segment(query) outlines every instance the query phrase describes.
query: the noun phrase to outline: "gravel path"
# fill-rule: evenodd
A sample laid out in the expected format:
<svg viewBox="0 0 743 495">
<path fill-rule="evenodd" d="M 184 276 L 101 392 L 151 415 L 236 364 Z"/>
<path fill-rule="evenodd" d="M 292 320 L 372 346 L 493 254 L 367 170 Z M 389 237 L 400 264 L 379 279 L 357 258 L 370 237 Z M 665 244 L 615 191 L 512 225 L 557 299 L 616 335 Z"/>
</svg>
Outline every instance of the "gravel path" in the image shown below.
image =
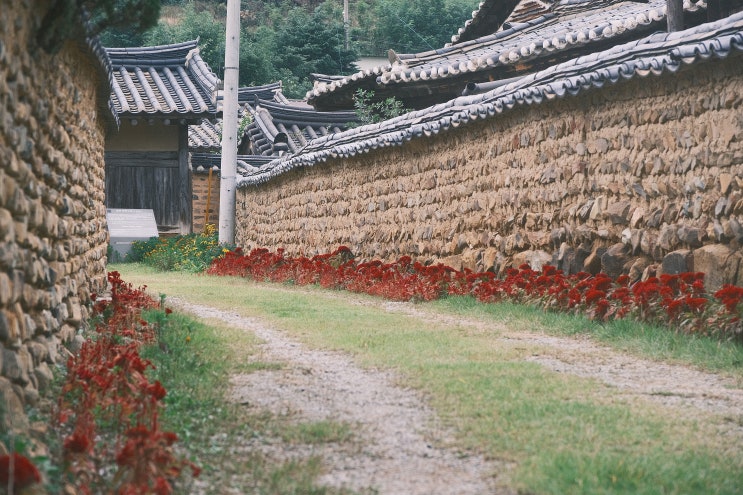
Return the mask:
<svg viewBox="0 0 743 495">
<path fill-rule="evenodd" d="M 394 374 L 386 371 L 361 369 L 346 355 L 334 352 L 311 350 L 259 320 L 169 297 L 169 303 L 202 318 L 214 318 L 251 332 L 263 340 L 261 360 L 286 363 L 281 369 L 260 371 L 233 377 L 234 400 L 258 411 L 265 410 L 307 421 L 331 420 L 354 424 L 355 442 L 302 447 L 289 451 L 280 443 L 253 442 L 248 447 L 285 460 L 320 455 L 327 469 L 318 482 L 330 486 L 383 495 L 454 495 L 511 493 L 497 484 L 497 476 L 506 472 L 509 467 L 447 448 L 450 433 L 437 424 L 436 416 L 418 392 L 400 387 Z M 523 342 L 530 352 L 526 358 L 557 372 L 595 379 L 604 383 L 621 395 L 671 406 L 681 414 L 715 421 L 725 433 L 743 437 L 743 389 L 731 379 L 679 365 L 664 364 L 627 355 L 596 343 L 585 337 L 558 337 L 528 332 L 513 332 L 499 324 L 423 311 L 416 304 L 366 300 L 343 294 L 329 295 L 353 304 L 368 305 L 437 323 L 472 327 L 492 333 L 494 339 Z"/>
<path fill-rule="evenodd" d="M 354 424 L 355 446 L 350 448 L 346 443 L 293 448 L 289 452 L 280 444 L 252 443 L 249 448 L 259 448 L 265 453 L 286 460 L 320 454 L 327 469 L 317 482 L 328 486 L 384 495 L 460 495 L 505 494 L 510 492 L 496 486 L 495 476 L 505 468 L 477 456 L 468 455 L 445 447 L 450 434 L 437 425 L 436 417 L 417 391 L 398 387 L 394 373 L 359 368 L 348 356 L 338 353 L 308 349 L 258 319 L 242 317 L 234 313 L 191 303 L 175 298 L 168 298 L 169 304 L 202 318 L 212 318 L 249 331 L 264 341 L 261 360 L 279 361 L 287 364 L 278 370 L 265 370 L 233 377 L 234 397 L 237 402 L 254 408 L 297 417 L 304 421 L 329 420 Z"/>
</svg>

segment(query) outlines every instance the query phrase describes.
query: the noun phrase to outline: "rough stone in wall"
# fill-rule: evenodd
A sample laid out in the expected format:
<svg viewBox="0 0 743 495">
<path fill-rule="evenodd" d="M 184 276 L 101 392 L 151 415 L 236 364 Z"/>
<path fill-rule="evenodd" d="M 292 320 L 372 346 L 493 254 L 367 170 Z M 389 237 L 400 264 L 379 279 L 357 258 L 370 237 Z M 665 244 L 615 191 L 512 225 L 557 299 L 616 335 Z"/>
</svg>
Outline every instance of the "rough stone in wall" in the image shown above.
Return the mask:
<svg viewBox="0 0 743 495">
<path fill-rule="evenodd" d="M 51 382 L 53 365 L 67 359 L 59 347 L 72 339 L 89 314 L 90 293 L 104 288 L 107 239 L 104 203 L 104 119 L 98 107 L 101 78 L 97 60 L 85 45 L 69 42 L 53 57 L 32 46 L 40 17 L 36 1 L 3 3 L 3 20 L 0 27 L 0 198 L 0 431 L 16 428 L 22 429 L 28 424 L 22 408 L 34 404 Z"/>
<path fill-rule="evenodd" d="M 286 248 L 286 253 L 311 255 L 345 245 L 362 258 L 394 259 L 404 254 L 461 268 L 498 271 L 512 264 L 529 263 L 536 268 L 548 262 L 568 272 L 628 273 L 635 277 L 690 270 L 705 271 L 707 287 L 714 290 L 724 283 L 743 284 L 743 65 L 740 55 L 692 65 L 674 74 L 629 80 L 560 99 L 522 107 L 428 138 L 415 139 L 399 147 L 380 149 L 348 159 L 336 159 L 288 172 L 266 183 L 238 189 L 237 240 L 244 247 Z"/>
</svg>

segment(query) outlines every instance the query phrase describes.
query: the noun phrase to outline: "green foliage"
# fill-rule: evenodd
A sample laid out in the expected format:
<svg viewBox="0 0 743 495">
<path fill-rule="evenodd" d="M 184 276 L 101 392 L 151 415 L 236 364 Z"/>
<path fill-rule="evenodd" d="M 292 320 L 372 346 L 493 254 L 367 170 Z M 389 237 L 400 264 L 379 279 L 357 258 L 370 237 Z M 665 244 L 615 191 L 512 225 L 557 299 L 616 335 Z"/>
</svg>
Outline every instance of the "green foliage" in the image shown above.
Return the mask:
<svg viewBox="0 0 743 495">
<path fill-rule="evenodd" d="M 156 24 L 160 11 L 160 0 L 55 0 L 43 19 L 37 35 L 37 43 L 50 53 L 58 51 L 66 38 L 82 34 L 82 19 L 88 18 L 86 35 L 96 35 L 108 29 L 123 29 L 133 33 L 140 33 L 145 31 Z"/>
<path fill-rule="evenodd" d="M 354 93 L 354 108 L 361 125 L 375 123 L 390 119 L 411 111 L 404 107 L 402 103 L 394 97 L 390 97 L 384 100 L 376 102 L 372 102 L 374 95 L 373 91 L 368 91 L 360 89 Z"/>
<path fill-rule="evenodd" d="M 334 2 L 327 1 L 322 3 L 312 12 L 301 8 L 275 9 L 268 14 L 267 24 L 256 29 L 244 29 L 241 44 L 240 77 L 241 84 L 256 85 L 282 79 L 285 94 L 290 97 L 301 98 L 311 88 L 310 73 L 335 74 L 348 74 L 356 71 L 354 62 L 358 57 L 356 50 L 352 47 L 346 51 L 344 47 L 344 32 L 341 7 Z"/>
<path fill-rule="evenodd" d="M 224 24 L 215 18 L 213 13 L 207 10 L 198 11 L 194 2 L 188 2 L 183 10 L 179 22 L 175 24 L 166 23 L 162 21 L 145 35 L 144 40 L 146 45 L 158 45 L 175 43 L 198 39 L 201 58 L 216 72 L 224 63 L 225 37 L 225 29 Z"/>
<path fill-rule="evenodd" d="M 389 48 L 401 53 L 416 53 L 440 48 L 445 45 L 470 16 L 479 3 L 466 0 L 430 0 L 426 2 L 412 2 L 404 0 L 382 0 L 372 3 L 368 2 L 358 11 L 359 19 L 355 35 L 358 39 L 363 53 L 371 55 L 384 55 Z"/>
<path fill-rule="evenodd" d="M 200 272 L 207 268 L 212 261 L 223 254 L 223 250 L 227 248 L 220 245 L 218 241 L 218 233 L 211 223 L 202 234 L 192 234 L 167 238 L 153 238 L 147 241 L 135 241 L 132 246 L 130 261 L 141 261 L 162 271 L 173 271 Z"/>
<path fill-rule="evenodd" d="M 143 261 L 146 255 L 157 247 L 160 241 L 158 237 L 152 237 L 146 241 L 134 241 L 131 246 L 131 250 L 127 256 L 126 262 L 139 262 Z"/>
</svg>

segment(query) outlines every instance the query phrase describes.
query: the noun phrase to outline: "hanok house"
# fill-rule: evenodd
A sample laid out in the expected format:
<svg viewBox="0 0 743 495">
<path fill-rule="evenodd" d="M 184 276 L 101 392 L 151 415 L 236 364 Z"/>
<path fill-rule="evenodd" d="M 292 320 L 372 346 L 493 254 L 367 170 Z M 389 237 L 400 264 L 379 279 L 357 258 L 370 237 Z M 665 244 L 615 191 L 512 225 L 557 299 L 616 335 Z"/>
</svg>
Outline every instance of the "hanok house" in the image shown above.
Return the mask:
<svg viewBox="0 0 743 495">
<path fill-rule="evenodd" d="M 262 167 L 277 157 L 298 152 L 312 139 L 337 133 L 347 129 L 357 122 L 357 115 L 352 111 L 318 112 L 305 102 L 286 99 L 280 81 L 264 85 L 238 88 L 239 118 L 247 123 L 238 137 L 237 171 L 244 176 L 257 173 Z M 221 164 L 221 120 L 214 122 L 206 119 L 198 125 L 189 127 L 189 142 L 193 190 L 193 231 L 202 231 L 207 223 L 217 223 L 219 210 L 219 171 Z"/>
<path fill-rule="evenodd" d="M 457 98 L 468 85 L 491 82 L 501 84 L 583 55 L 599 52 L 620 44 L 646 37 L 655 32 L 666 30 L 666 0 L 629 1 L 620 0 L 485 0 L 461 30 L 452 37 L 452 42 L 439 49 L 413 54 L 399 54 L 389 51 L 389 64 L 364 70 L 349 76 L 317 78 L 314 87 L 306 95 L 307 102 L 319 110 L 353 109 L 353 94 L 359 89 L 373 92 L 377 101 L 392 97 L 399 99 L 407 108 L 420 109 Z M 697 26 L 720 13 L 713 14 L 704 1 L 683 0 L 685 27 Z M 733 10 L 741 4 L 740 0 L 714 0 L 716 4 L 725 3 L 725 10 Z"/>
<path fill-rule="evenodd" d="M 119 132 L 109 137 L 106 142 L 106 207 L 111 208 L 138 209 L 153 209 L 159 233 L 187 234 L 192 231 L 192 188 L 188 158 L 188 127 L 205 119 L 215 120 L 217 116 L 217 89 L 219 80 L 199 55 L 198 40 L 175 44 L 150 47 L 106 49 L 112 64 L 113 78 L 111 98 L 121 122 Z"/>
</svg>

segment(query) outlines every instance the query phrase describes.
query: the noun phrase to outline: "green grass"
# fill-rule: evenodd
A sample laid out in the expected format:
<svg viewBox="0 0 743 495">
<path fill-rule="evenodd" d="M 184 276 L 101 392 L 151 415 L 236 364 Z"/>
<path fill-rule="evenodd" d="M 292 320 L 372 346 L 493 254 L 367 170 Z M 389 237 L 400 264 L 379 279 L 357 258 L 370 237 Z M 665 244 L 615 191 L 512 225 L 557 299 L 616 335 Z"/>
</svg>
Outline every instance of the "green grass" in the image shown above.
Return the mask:
<svg viewBox="0 0 743 495">
<path fill-rule="evenodd" d="M 370 300 L 364 296 L 347 297 L 313 288 L 296 290 L 291 287 L 252 283 L 244 280 L 171 273 L 163 274 L 136 266 L 116 266 L 126 281 L 147 285 L 153 290 L 253 316 L 261 316 L 312 346 L 345 350 L 365 365 L 397 369 L 407 383 L 424 391 L 441 418 L 458 432 L 458 446 L 512 463 L 516 467 L 498 477 L 506 484 L 526 493 L 549 494 L 579 493 L 654 494 L 683 493 L 738 494 L 743 483 L 743 456 L 738 435 L 721 435 L 717 429 L 724 421 L 710 416 L 705 422 L 677 414 L 674 410 L 637 399 L 627 399 L 597 381 L 553 372 L 522 359 L 538 349 L 520 341 L 496 338 L 501 331 L 540 331 L 569 334 L 588 333 L 601 341 L 637 354 L 683 362 L 740 376 L 739 349 L 725 343 L 712 343 L 682 336 L 665 337 L 660 330 L 618 322 L 604 326 L 576 317 L 546 313 L 514 305 L 482 306 L 458 297 L 418 307 L 433 314 L 462 315 L 492 324 L 493 331 L 475 330 L 468 324 L 437 323 L 386 311 L 371 304 L 350 304 L 351 299 Z"/>
<path fill-rule="evenodd" d="M 638 356 L 671 362 L 689 364 L 704 370 L 730 374 L 743 383 L 743 346 L 734 342 L 728 342 L 706 336 L 680 334 L 661 327 L 639 323 L 628 319 L 613 320 L 605 323 L 591 321 L 584 317 L 543 311 L 537 308 L 509 303 L 481 304 L 471 297 L 448 297 L 430 304 L 432 309 L 468 317 L 485 319 L 505 325 L 514 330 L 529 330 L 558 335 L 588 335 L 596 341 Z"/>
</svg>

